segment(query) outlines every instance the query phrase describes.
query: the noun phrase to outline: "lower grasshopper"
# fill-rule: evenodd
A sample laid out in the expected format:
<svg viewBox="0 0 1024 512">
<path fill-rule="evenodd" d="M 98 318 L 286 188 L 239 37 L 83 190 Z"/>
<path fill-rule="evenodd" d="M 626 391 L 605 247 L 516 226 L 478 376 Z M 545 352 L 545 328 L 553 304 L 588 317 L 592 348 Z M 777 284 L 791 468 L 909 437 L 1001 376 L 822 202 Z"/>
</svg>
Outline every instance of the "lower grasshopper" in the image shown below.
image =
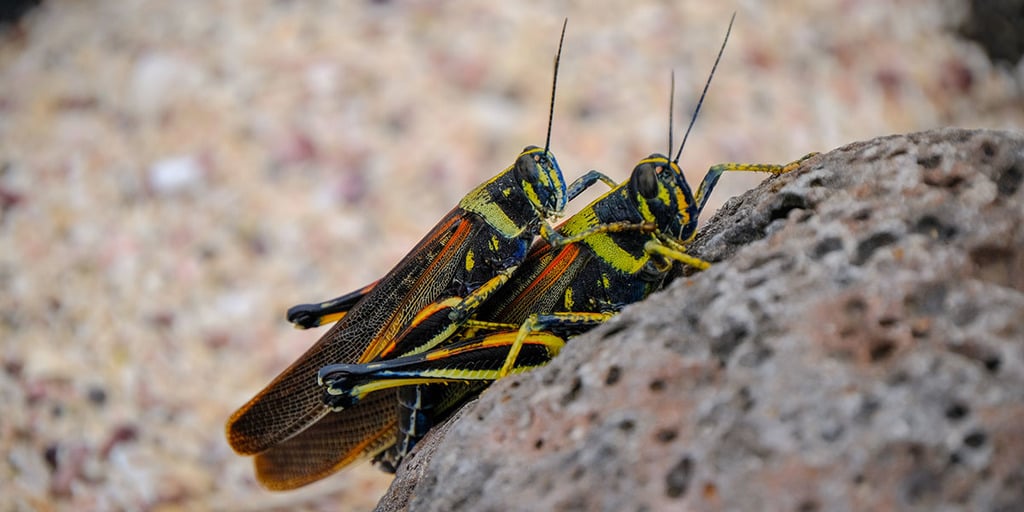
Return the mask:
<svg viewBox="0 0 1024 512">
<path fill-rule="evenodd" d="M 486 302 L 460 332 L 438 348 L 413 355 L 365 364 L 342 364 L 323 367 L 318 375 L 327 392 L 326 402 L 336 405 L 355 404 L 379 391 L 397 387 L 406 411 L 400 416 L 399 458 L 436 418 L 491 381 L 545 363 L 564 346 L 564 339 L 604 322 L 628 304 L 639 301 L 656 291 L 675 262 L 699 269 L 708 269 L 709 263 L 686 254 L 686 246 L 695 236 L 698 218 L 720 176 L 726 171 L 753 171 L 780 174 L 794 170 L 813 153 L 786 165 L 725 163 L 711 167 L 694 195 L 677 163 L 723 52 L 732 24 L 732 20 L 681 145 L 674 159 L 655 153 L 637 163 L 629 179 L 588 205 L 556 229 L 569 243 L 537 242 L 510 282 Z M 671 107 L 668 145 L 671 149 Z"/>
<path fill-rule="evenodd" d="M 290 489 L 313 482 L 358 459 L 374 456 L 393 445 L 397 430 L 396 393 L 381 393 L 343 410 L 326 407 L 315 378 L 319 368 L 336 363 L 363 363 L 425 351 L 448 338 L 488 297 L 501 287 L 523 260 L 536 234 L 552 240 L 561 239 L 545 220 L 560 213 L 571 198 L 604 176 L 592 172 L 566 188 L 560 168 L 549 150 L 558 65 L 565 28 L 563 24 L 553 81 L 546 147 L 527 146 L 511 166 L 473 190 L 420 241 L 384 278 L 355 292 L 324 303 L 293 308 L 288 317 L 303 325 L 318 325 L 329 319 L 338 321 L 318 342 L 240 409 L 227 422 L 226 435 L 230 445 L 240 454 L 253 455 L 258 479 L 270 489 Z"/>
</svg>

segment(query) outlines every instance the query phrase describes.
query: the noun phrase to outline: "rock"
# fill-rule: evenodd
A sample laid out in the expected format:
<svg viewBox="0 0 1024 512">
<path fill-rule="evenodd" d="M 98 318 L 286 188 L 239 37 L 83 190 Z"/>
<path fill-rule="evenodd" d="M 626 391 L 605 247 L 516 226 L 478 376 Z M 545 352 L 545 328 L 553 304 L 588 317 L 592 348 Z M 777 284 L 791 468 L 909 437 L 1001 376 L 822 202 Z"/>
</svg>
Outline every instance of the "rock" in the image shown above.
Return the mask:
<svg viewBox="0 0 1024 512">
<path fill-rule="evenodd" d="M 692 253 L 717 263 L 708 271 L 676 280 L 666 291 L 628 309 L 604 326 L 574 339 L 547 367 L 499 381 L 447 423 L 433 430 L 404 465 L 377 510 L 873 510 L 912 509 L 1020 510 L 1024 505 L 1024 158 L 1024 134 L 946 129 L 854 143 L 813 159 L 796 172 L 773 179 L 723 206 L 691 246 Z"/>
</svg>

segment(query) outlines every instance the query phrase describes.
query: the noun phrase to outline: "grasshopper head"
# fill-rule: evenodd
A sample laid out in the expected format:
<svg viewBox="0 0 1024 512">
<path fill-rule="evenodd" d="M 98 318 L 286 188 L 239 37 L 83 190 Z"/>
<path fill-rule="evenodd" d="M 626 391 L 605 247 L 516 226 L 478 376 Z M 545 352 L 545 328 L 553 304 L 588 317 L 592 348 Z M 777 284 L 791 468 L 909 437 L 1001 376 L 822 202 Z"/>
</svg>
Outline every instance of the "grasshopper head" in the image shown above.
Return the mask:
<svg viewBox="0 0 1024 512">
<path fill-rule="evenodd" d="M 654 223 L 660 233 L 679 242 L 689 241 L 695 231 L 698 214 L 692 192 L 679 166 L 663 155 L 655 153 L 640 161 L 634 169 L 629 184 L 631 195 L 636 202 L 639 210 L 645 221 Z"/>
<path fill-rule="evenodd" d="M 560 215 L 566 204 L 566 186 L 559 166 L 553 154 L 537 146 L 528 146 L 521 152 L 514 165 L 515 176 L 527 197 L 536 210 L 546 217 Z"/>
</svg>

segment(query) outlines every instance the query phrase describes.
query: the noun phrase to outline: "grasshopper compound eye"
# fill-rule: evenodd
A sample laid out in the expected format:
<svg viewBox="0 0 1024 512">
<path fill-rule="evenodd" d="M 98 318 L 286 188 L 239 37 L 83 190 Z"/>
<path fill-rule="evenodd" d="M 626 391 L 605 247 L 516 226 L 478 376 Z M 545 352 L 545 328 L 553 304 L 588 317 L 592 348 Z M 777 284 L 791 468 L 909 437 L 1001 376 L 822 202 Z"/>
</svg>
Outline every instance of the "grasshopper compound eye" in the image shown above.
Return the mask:
<svg viewBox="0 0 1024 512">
<path fill-rule="evenodd" d="M 655 172 L 644 172 L 639 175 L 638 190 L 645 198 L 652 199 L 658 196 L 658 183 Z"/>
<path fill-rule="evenodd" d="M 540 148 L 535 146 L 528 146 L 516 160 L 514 169 L 516 177 L 520 180 L 530 183 L 535 183 L 539 177 L 539 166 L 543 166 L 546 162 L 544 155 L 540 152 Z"/>
<path fill-rule="evenodd" d="M 644 198 L 649 200 L 657 197 L 659 193 L 659 185 L 657 175 L 658 169 L 661 167 L 651 162 L 645 162 L 636 166 L 630 179 L 631 184 L 635 192 Z"/>
</svg>

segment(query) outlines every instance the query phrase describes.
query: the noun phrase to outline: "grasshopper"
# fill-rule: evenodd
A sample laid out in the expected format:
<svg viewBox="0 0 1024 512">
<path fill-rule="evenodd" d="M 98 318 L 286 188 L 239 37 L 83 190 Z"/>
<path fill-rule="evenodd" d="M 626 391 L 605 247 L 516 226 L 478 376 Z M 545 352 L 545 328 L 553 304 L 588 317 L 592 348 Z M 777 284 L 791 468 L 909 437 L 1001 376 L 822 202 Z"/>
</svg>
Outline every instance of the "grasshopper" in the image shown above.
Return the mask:
<svg viewBox="0 0 1024 512">
<path fill-rule="evenodd" d="M 694 195 L 678 164 L 687 137 L 694 124 L 732 28 L 732 20 L 675 159 L 655 153 L 639 161 L 628 180 L 612 189 L 556 228 L 567 244 L 538 240 L 509 283 L 491 297 L 462 329 L 442 346 L 422 353 L 365 364 L 340 364 L 323 367 L 318 375 L 328 394 L 327 401 L 336 404 L 356 404 L 382 390 L 398 387 L 404 409 L 398 445 L 411 445 L 436 419 L 494 380 L 544 364 L 560 351 L 567 338 L 603 323 L 628 304 L 644 299 L 659 288 L 676 262 L 703 270 L 711 264 L 686 253 L 686 246 L 695 237 L 698 218 L 720 176 L 726 171 L 751 171 L 781 174 L 794 170 L 813 153 L 786 165 L 724 163 L 711 167 Z M 669 146 L 671 155 L 672 123 L 670 105 Z"/>
<path fill-rule="evenodd" d="M 558 65 L 565 32 L 564 23 L 555 60 L 546 147 L 527 146 L 509 167 L 468 193 L 390 272 L 373 284 L 324 303 L 297 306 L 289 310 L 289 319 L 304 328 L 336 321 L 327 333 L 228 420 L 225 433 L 231 447 L 241 455 L 255 455 L 256 475 L 264 486 L 282 491 L 311 483 L 356 460 L 374 456 L 395 443 L 397 415 L 395 392 L 382 393 L 347 408 L 327 407 L 315 378 L 319 369 L 333 363 L 365 363 L 425 351 L 445 340 L 512 276 L 538 234 L 556 243 L 561 238 L 546 220 L 560 214 L 568 201 L 598 180 L 611 181 L 594 171 L 566 187 L 556 159 L 549 151 Z"/>
</svg>

